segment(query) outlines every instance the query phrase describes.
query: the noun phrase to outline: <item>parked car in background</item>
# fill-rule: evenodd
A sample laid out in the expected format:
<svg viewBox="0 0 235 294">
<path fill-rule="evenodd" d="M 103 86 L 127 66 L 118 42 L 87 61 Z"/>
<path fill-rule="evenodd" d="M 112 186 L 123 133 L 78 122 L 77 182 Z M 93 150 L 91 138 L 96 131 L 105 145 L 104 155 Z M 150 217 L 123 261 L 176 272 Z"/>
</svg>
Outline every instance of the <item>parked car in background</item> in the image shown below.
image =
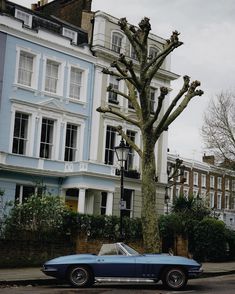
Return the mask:
<svg viewBox="0 0 235 294">
<path fill-rule="evenodd" d="M 175 290 L 182 289 L 187 283 L 188 279 L 199 276 L 202 272 L 201 265 L 194 260 L 183 257 L 164 254 L 140 254 L 134 249 L 123 243 L 115 243 L 111 244 L 103 244 L 98 255 L 94 254 L 78 254 L 59 257 L 46 262 L 43 266 L 42 271 L 47 275 L 52 276 L 58 279 L 62 279 L 68 281 L 73 287 L 86 287 L 91 286 L 96 282 L 155 282 L 161 281 L 168 288 Z"/>
</svg>

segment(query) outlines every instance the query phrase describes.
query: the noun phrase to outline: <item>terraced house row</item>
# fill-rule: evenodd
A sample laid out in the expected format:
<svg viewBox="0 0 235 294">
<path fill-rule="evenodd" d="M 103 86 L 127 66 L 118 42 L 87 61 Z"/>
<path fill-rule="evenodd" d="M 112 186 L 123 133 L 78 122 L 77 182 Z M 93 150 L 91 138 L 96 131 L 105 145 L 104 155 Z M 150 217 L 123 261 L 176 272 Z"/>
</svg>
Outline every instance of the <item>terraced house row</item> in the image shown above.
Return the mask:
<svg viewBox="0 0 235 294">
<path fill-rule="evenodd" d="M 64 196 L 66 202 L 72 209 L 81 213 L 102 214 L 119 214 L 120 186 L 119 165 L 113 148 L 119 144 L 120 138 L 113 128 L 121 124 L 126 133 L 138 144 L 141 140 L 139 130 L 134 126 L 123 122 L 109 114 L 101 114 L 95 110 L 102 105 L 108 105 L 134 116 L 132 106 L 120 96 L 106 91 L 108 85 L 112 85 L 118 89 L 126 91 L 124 82 L 116 80 L 102 73 L 103 68 L 107 67 L 122 51 L 137 64 L 133 50 L 118 25 L 118 19 L 101 11 L 91 12 L 91 1 L 64 1 L 59 0 L 46 3 L 33 4 L 31 10 L 8 1 L 1 1 L 0 28 L 1 47 L 0 68 L 1 89 L 0 132 L 0 186 L 4 193 L 4 199 L 22 201 L 34 192 L 40 193 L 42 186 L 46 186 L 48 194 Z M 124 200 L 126 207 L 125 214 L 131 217 L 140 216 L 141 210 L 140 183 L 140 160 L 136 153 L 131 149 L 126 166 Z M 156 155 L 158 159 L 158 191 L 157 195 L 159 211 L 164 212 L 164 184 L 167 180 L 166 170 L 167 154 L 167 134 L 163 134 L 156 148 Z M 151 98 L 151 105 L 153 112 L 156 107 L 156 99 L 160 85 L 170 88 L 170 81 L 179 76 L 170 72 L 170 62 L 168 58 L 158 75 L 153 79 Z M 149 41 L 149 55 L 156 54 L 166 41 L 151 33 Z"/>
<path fill-rule="evenodd" d="M 208 207 L 210 207 L 214 216 L 224 221 L 227 226 L 235 230 L 235 172 L 215 163 L 215 159 L 214 156 L 203 155 L 202 162 L 196 160 L 181 158 L 175 155 L 169 154 L 168 157 L 168 174 L 172 173 L 176 165 L 176 160 L 183 160 L 182 164 L 175 176 L 171 179 L 166 187 L 166 203 L 165 212 L 168 213 L 173 205 L 174 199 L 182 195 L 188 198 L 188 197 L 192 196 L 198 201 L 202 200 Z"/>
<path fill-rule="evenodd" d="M 0 208 L 8 200 L 22 202 L 33 193 L 41 193 L 42 188 L 46 187 L 48 193 L 64 197 L 65 201 L 72 209 L 81 213 L 119 215 L 120 187 L 119 164 L 115 155 L 114 147 L 119 145 L 120 138 L 113 128 L 121 124 L 123 129 L 134 142 L 140 145 L 141 139 L 139 130 L 134 126 L 122 121 L 111 114 L 101 114 L 95 110 L 100 106 L 108 105 L 123 112 L 131 117 L 135 115 L 131 104 L 120 96 L 107 91 L 107 86 L 111 85 L 115 88 L 127 92 L 124 82 L 110 77 L 101 71 L 123 52 L 138 68 L 135 53 L 131 45 L 118 27 L 118 19 L 101 11 L 91 12 L 92 0 L 69 0 L 39 1 L 29 9 L 6 0 L 0 0 L 0 188 L 5 192 Z M 140 180 L 141 162 L 135 150 L 130 150 L 125 169 L 125 189 L 124 193 L 125 215 L 131 217 L 139 217 L 141 213 Z M 159 213 L 164 213 L 165 199 L 165 188 L 168 182 L 167 167 L 167 132 L 163 133 L 155 149 L 157 161 L 157 200 Z M 171 71 L 170 57 L 167 57 L 158 74 L 154 77 L 151 87 L 151 106 L 153 113 L 157 106 L 157 98 L 161 85 L 170 88 L 170 82 L 180 77 Z M 150 33 L 148 42 L 150 58 L 156 54 L 167 40 Z M 165 109 L 169 101 L 168 96 L 163 107 Z M 229 200 L 231 210 L 233 202 Z"/>
</svg>

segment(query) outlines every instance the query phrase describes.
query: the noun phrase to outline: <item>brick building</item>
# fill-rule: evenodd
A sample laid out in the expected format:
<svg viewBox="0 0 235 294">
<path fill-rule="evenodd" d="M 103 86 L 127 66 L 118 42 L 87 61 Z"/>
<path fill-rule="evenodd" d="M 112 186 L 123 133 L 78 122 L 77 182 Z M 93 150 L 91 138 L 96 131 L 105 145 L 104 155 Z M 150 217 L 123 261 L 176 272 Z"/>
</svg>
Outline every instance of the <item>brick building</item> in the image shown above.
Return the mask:
<svg viewBox="0 0 235 294">
<path fill-rule="evenodd" d="M 169 182 L 167 194 L 168 196 L 166 200 L 167 204 L 166 210 L 169 210 L 175 198 L 181 196 L 179 195 L 198 197 L 205 200 L 206 204 L 214 211 L 214 214 L 219 216 L 219 218 L 225 222 L 227 226 L 235 229 L 235 171 L 234 171 L 215 165 L 215 161 L 213 156 L 205 156 L 204 154 L 202 162 L 189 159 L 182 158 L 184 168 L 178 171 L 177 176 Z M 171 170 L 175 168 L 176 161 L 178 156 L 168 154 L 168 171 L 171 172 Z"/>
</svg>

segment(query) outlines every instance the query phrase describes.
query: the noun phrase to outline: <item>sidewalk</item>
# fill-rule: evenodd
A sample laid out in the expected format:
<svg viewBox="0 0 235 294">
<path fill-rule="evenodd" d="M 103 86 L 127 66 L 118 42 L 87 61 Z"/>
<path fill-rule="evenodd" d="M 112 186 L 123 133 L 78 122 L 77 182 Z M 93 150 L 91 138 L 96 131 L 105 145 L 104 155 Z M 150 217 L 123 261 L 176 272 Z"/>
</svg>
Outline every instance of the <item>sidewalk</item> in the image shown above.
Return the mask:
<svg viewBox="0 0 235 294">
<path fill-rule="evenodd" d="M 42 273 L 39 267 L 34 268 L 0 269 L 0 285 L 9 283 L 12 284 L 39 284 L 47 284 L 54 283 L 55 279 L 47 276 Z M 221 275 L 230 274 L 235 274 L 235 260 L 234 262 L 212 263 L 203 263 L 203 269 L 204 271 L 202 277 L 205 276 Z"/>
</svg>

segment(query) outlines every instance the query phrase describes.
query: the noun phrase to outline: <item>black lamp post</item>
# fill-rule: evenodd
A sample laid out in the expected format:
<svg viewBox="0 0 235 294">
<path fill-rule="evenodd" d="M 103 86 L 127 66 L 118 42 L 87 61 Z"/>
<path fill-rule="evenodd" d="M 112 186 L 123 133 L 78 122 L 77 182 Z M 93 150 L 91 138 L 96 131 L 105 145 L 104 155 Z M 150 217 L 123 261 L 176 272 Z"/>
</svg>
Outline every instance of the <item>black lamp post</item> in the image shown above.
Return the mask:
<svg viewBox="0 0 235 294">
<path fill-rule="evenodd" d="M 119 146 L 114 147 L 116 155 L 118 160 L 121 164 L 120 173 L 121 177 L 120 194 L 120 238 L 123 239 L 123 233 L 122 214 L 123 206 L 124 188 L 123 182 L 124 174 L 124 164 L 127 160 L 130 148 L 124 142 L 123 137 L 120 142 Z"/>
</svg>

